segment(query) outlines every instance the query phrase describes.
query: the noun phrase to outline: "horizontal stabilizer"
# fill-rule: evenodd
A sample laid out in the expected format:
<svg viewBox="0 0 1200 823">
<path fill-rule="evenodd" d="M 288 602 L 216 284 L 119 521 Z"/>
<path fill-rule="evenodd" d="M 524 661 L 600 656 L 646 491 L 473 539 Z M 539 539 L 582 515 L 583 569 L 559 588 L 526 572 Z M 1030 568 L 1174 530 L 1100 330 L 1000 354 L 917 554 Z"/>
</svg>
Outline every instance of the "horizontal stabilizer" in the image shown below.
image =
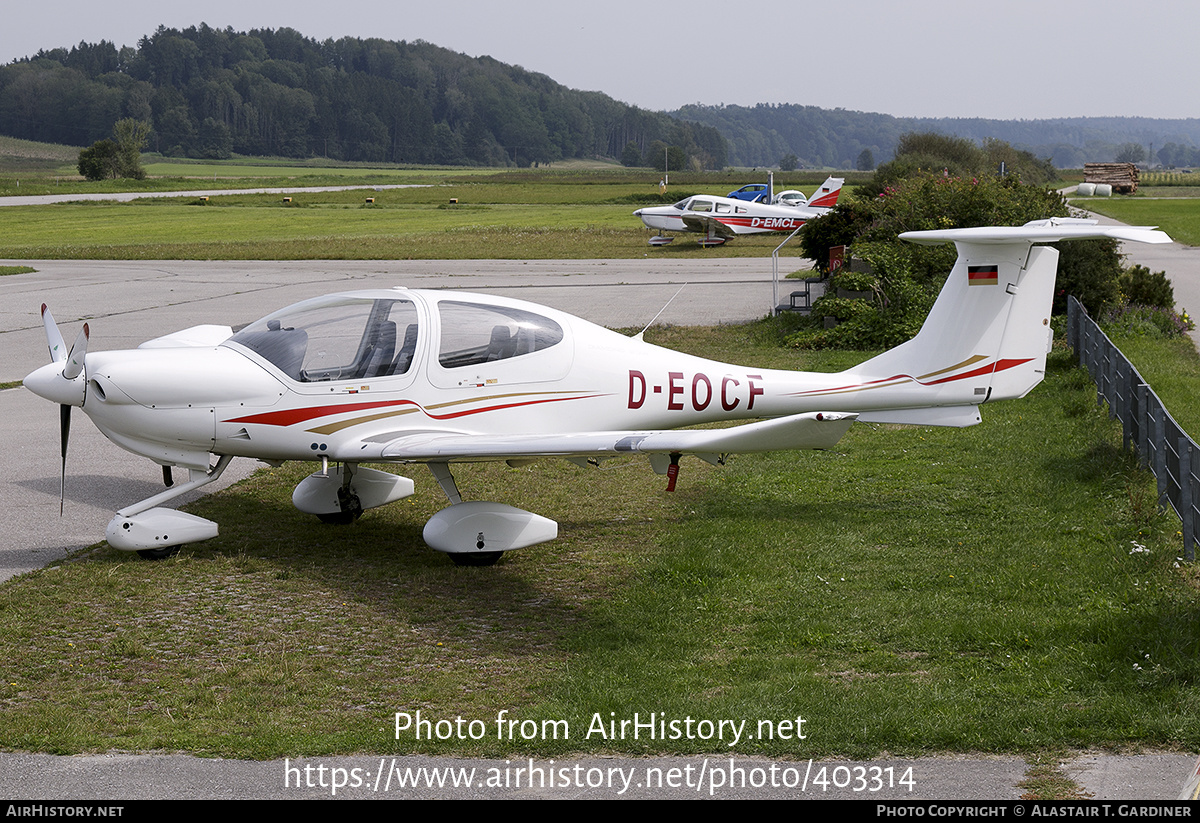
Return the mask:
<svg viewBox="0 0 1200 823">
<path fill-rule="evenodd" d="M 956 407 L 938 407 L 907 409 L 881 410 L 859 413 L 859 422 L 925 426 L 964 427 L 975 425 L 981 422 L 981 417 L 977 406 L 958 406 Z"/>
<path fill-rule="evenodd" d="M 1049 243 L 1063 240 L 1112 238 L 1117 240 L 1159 244 L 1172 242 L 1168 234 L 1154 227 L 1114 226 L 1101 226 L 1095 220 L 1071 218 L 1051 218 L 1029 222 L 1023 226 L 1005 227 L 979 227 L 905 232 L 898 236 L 902 239 L 925 246 L 950 242 L 978 244 L 1033 243 Z"/>
</svg>

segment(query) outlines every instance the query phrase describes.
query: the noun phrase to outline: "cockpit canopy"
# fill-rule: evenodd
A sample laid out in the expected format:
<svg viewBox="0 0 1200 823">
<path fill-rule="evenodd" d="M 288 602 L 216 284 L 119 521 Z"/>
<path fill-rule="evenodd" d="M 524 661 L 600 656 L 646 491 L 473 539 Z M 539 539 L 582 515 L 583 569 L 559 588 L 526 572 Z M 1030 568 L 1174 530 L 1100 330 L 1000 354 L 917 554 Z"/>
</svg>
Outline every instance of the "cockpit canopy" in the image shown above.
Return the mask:
<svg viewBox="0 0 1200 823">
<path fill-rule="evenodd" d="M 367 379 L 406 374 L 411 367 L 418 336 L 418 314 L 413 301 L 403 299 L 380 299 L 336 295 L 303 302 L 274 313 L 238 331 L 229 341 L 250 349 L 275 365 L 291 379 L 302 382 Z"/>
<path fill-rule="evenodd" d="M 512 307 L 443 300 L 438 305 L 441 323 L 441 337 L 438 356 L 438 361 L 443 368 L 450 369 L 481 364 L 523 355 L 546 349 L 563 341 L 563 330 L 557 322 L 535 313 Z"/>
<path fill-rule="evenodd" d="M 747 213 L 747 208 L 737 203 L 701 196 L 694 196 L 677 202 L 672 206 L 681 211 L 686 211 L 704 213 L 729 214 L 742 214 Z"/>
<path fill-rule="evenodd" d="M 305 301 L 272 314 L 243 328 L 227 341 L 255 352 L 296 382 L 315 382 L 348 380 L 359 381 L 405 375 L 413 368 L 421 328 L 418 309 L 412 299 L 359 295 L 332 295 Z M 563 328 L 553 319 L 519 308 L 466 301 L 444 300 L 436 303 L 441 331 L 436 363 L 448 370 L 509 359 L 550 348 L 563 340 Z"/>
</svg>

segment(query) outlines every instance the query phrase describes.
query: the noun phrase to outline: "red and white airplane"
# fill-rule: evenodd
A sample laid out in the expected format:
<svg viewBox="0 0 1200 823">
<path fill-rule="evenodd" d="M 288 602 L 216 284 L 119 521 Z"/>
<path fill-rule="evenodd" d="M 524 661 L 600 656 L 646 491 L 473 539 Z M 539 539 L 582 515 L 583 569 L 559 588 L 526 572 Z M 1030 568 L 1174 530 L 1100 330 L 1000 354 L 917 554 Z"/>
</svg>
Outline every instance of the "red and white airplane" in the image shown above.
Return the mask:
<svg viewBox="0 0 1200 823">
<path fill-rule="evenodd" d="M 768 204 L 710 195 L 695 195 L 668 206 L 644 207 L 633 212 L 648 228 L 663 231 L 693 232 L 703 234 L 701 245 L 719 245 L 739 235 L 778 232 L 790 233 L 808 221 L 826 213 L 836 205 L 845 179 L 830 177 L 814 193 L 813 198 L 802 204 L 793 196 L 787 202 L 796 204 Z M 660 234 L 651 238 L 650 244 L 658 246 L 672 242 L 674 238 Z"/>
<path fill-rule="evenodd" d="M 959 259 L 916 338 L 836 375 L 764 369 L 715 362 L 650 345 L 549 308 L 505 298 L 452 291 L 380 290 L 341 293 L 297 303 L 233 333 L 229 326 L 199 326 L 149 341 L 136 350 L 87 352 L 90 328 L 85 324 L 69 353 L 48 309 L 42 310 L 52 362 L 27 376 L 25 387 L 60 406 L 64 475 L 70 411 L 79 406 L 111 441 L 164 467 L 167 490 L 118 511 L 106 530 L 110 545 L 152 557 L 167 557 L 183 544 L 216 536 L 217 523 L 160 506 L 217 478 L 235 456 L 276 464 L 293 459 L 321 464 L 292 494 L 296 508 L 330 522 L 350 522 L 367 510 L 413 494 L 413 480 L 363 465 L 371 463 L 426 463 L 451 503 L 425 525 L 424 540 L 462 565 L 493 564 L 503 552 L 555 538 L 555 521 L 495 502 L 462 502 L 450 468 L 456 462 L 564 458 L 584 466 L 613 456 L 642 455 L 673 484 L 681 455 L 691 454 L 719 464 L 726 453 L 833 447 L 855 420 L 960 427 L 978 423 L 980 404 L 1023 396 L 1041 381 L 1051 336 L 1049 319 L 1059 252 L 1042 244 L 1064 239 L 1106 237 L 1152 243 L 1171 242 L 1165 233 L 1148 228 L 1098 226 L 1089 221 L 1046 220 L 1024 226 L 911 232 L 901 236 L 918 244 L 956 243 Z M 754 419 L 725 429 L 681 429 L 687 425 Z M 190 481 L 170 486 L 172 466 L 187 468 Z"/>
</svg>

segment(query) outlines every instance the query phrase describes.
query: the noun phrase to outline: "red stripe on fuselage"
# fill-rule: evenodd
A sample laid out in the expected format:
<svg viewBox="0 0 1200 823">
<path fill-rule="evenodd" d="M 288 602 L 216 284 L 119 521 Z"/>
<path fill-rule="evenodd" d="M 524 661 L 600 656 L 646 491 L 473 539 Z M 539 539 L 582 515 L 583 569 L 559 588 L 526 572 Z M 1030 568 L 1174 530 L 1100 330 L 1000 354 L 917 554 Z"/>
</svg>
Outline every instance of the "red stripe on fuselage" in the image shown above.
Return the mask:
<svg viewBox="0 0 1200 823">
<path fill-rule="evenodd" d="M 582 399 L 598 396 L 594 394 L 582 394 L 570 397 L 557 397 L 492 405 L 480 408 L 469 409 L 442 414 L 434 414 L 415 401 L 404 399 L 392 401 L 382 401 L 319 406 L 269 412 L 232 419 L 224 422 L 233 423 L 270 425 L 284 427 L 324 417 L 371 409 L 406 406 L 414 407 L 432 419 L 445 420 L 491 411 L 562 401 Z"/>
<path fill-rule="evenodd" d="M 894 385 L 894 381 L 907 379 L 924 386 L 929 386 L 952 382 L 970 377 L 1004 371 L 1031 361 L 1032 357 L 1023 359 L 1016 359 L 998 360 L 994 365 L 988 365 L 960 374 L 929 381 L 923 381 L 911 375 L 901 374 L 860 384 L 854 384 L 806 392 L 795 393 L 795 396 L 820 395 L 867 389 L 885 387 L 879 384 Z"/>
</svg>

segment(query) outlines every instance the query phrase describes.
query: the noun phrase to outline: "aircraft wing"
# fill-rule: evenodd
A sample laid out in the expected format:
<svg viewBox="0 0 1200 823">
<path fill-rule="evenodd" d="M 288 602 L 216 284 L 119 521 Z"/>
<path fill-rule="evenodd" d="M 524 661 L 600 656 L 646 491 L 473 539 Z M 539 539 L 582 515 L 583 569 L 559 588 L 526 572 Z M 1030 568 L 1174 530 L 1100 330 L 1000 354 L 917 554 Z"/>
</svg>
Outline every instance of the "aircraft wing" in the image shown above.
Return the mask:
<svg viewBox="0 0 1200 823">
<path fill-rule="evenodd" d="M 737 236 L 737 232 L 729 226 L 710 216 L 693 212 L 683 214 L 682 219 L 685 226 L 693 232 L 706 233 L 727 239 L 732 239 Z"/>
<path fill-rule="evenodd" d="M 578 457 L 683 453 L 717 454 L 800 449 L 822 449 L 834 447 L 857 417 L 857 413 L 822 413 L 797 414 L 723 429 L 589 432 L 566 434 L 527 434 L 495 435 L 447 432 L 397 432 L 395 436 L 383 435 L 339 449 L 330 458 L 352 462 L 388 461 L 413 462 L 482 461 L 548 457 Z"/>
</svg>

